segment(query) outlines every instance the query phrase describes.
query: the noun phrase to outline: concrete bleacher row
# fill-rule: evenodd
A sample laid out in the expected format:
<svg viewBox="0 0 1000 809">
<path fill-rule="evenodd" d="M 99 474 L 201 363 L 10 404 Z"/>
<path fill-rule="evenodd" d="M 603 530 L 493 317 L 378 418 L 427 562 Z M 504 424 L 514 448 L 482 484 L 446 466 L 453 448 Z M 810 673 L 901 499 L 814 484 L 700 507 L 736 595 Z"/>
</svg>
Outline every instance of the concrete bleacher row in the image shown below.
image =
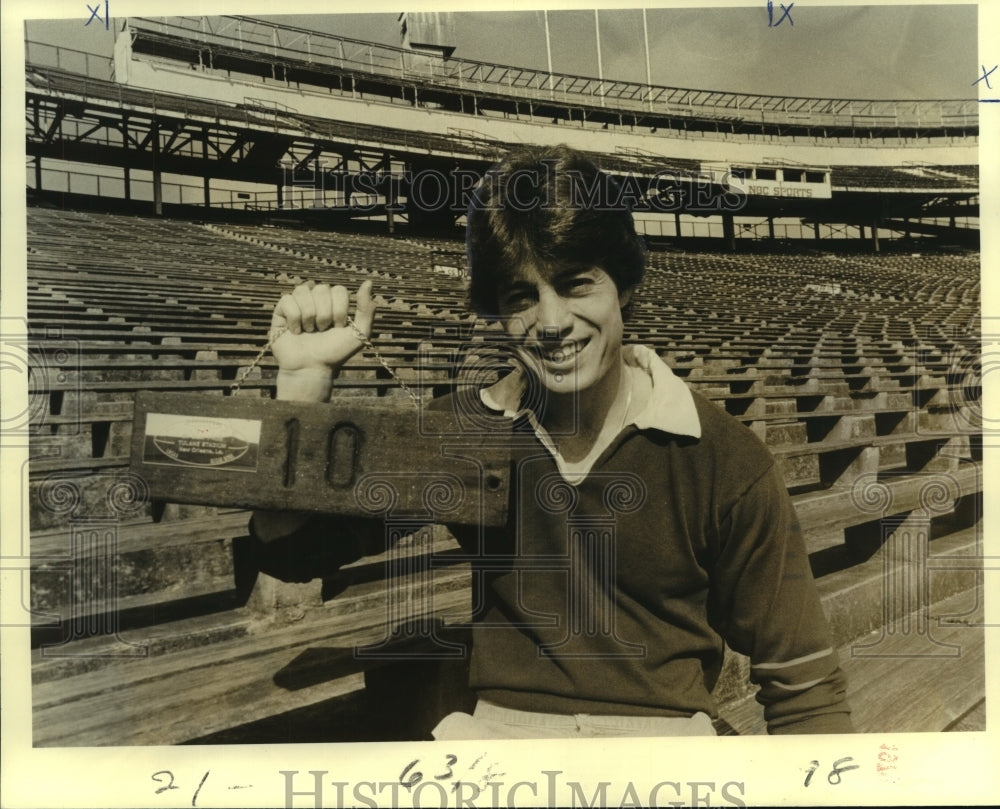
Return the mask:
<svg viewBox="0 0 1000 809">
<path fill-rule="evenodd" d="M 303 554 L 305 573 L 253 546 L 246 537 L 247 513 L 224 508 L 147 503 L 127 464 L 134 393 L 150 389 L 266 397 L 272 395 L 275 365 L 267 356 L 236 394 L 230 385 L 260 352 L 275 301 L 299 279 L 316 278 L 353 286 L 370 277 L 381 300 L 372 341 L 401 376 L 427 397 L 499 363 L 498 330 L 475 325 L 463 308 L 464 282 L 433 270 L 437 252 L 459 259 L 462 244 L 374 235 L 196 223 L 32 208 L 28 212 L 28 303 L 33 431 L 29 477 L 33 566 L 32 607 L 39 613 L 34 664 L 36 745 L 269 740 L 295 731 L 330 740 L 420 737 L 431 718 L 398 711 L 398 665 L 355 658 L 354 646 L 385 641 L 393 619 L 400 649 L 440 622 L 442 638 L 465 639 L 469 574 L 448 531 L 431 525 L 388 549 L 346 540 Z M 957 254 L 916 256 L 728 255 L 655 252 L 625 338 L 654 346 L 691 385 L 748 425 L 772 448 L 793 496 L 834 633 L 852 678 L 859 727 L 866 730 L 936 730 L 976 726 L 982 707 L 981 633 L 975 632 L 981 516 L 978 256 Z M 953 700 L 917 716 L 888 712 L 875 680 L 900 695 L 926 675 L 898 656 L 900 643 L 930 643 L 964 643 L 969 653 L 935 660 L 934 675 L 963 683 Z M 936 566 L 927 579 L 908 583 L 937 615 L 962 617 L 947 628 L 903 638 L 910 611 L 887 604 L 884 564 L 916 577 L 920 554 L 884 534 L 894 519 L 909 534 L 925 536 Z M 745 662 L 733 655 L 717 692 L 725 707 L 719 729 L 756 732 L 761 724 L 745 686 Z M 357 354 L 337 381 L 337 394 L 403 396 L 402 391 L 373 357 Z M 403 667 L 407 681 L 423 681 L 427 706 L 443 705 L 440 684 L 460 695 L 461 665 L 428 661 Z M 115 622 L 99 575 L 111 557 L 116 571 Z M 78 530 L 97 519 L 107 527 L 101 542 Z M 856 654 L 858 646 L 881 644 L 887 656 Z M 71 639 L 47 655 L 41 646 Z M 47 628 L 55 614 L 74 618 Z"/>
<path fill-rule="evenodd" d="M 973 188 L 978 187 L 978 166 L 837 166 L 831 170 L 831 184 L 835 189 L 852 188 L 934 189 Z"/>
</svg>

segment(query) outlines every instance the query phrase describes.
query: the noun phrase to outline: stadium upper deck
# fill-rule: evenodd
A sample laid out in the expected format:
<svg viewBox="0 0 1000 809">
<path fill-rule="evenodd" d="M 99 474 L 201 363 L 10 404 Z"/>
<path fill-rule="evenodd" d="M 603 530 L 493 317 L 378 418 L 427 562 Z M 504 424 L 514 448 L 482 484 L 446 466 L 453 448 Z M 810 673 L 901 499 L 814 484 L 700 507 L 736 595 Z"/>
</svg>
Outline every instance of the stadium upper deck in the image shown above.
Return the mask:
<svg viewBox="0 0 1000 809">
<path fill-rule="evenodd" d="M 838 98 L 802 98 L 668 87 L 565 74 L 456 58 L 436 59 L 410 49 L 381 45 L 241 16 L 210 17 L 128 18 L 133 53 L 190 61 L 204 67 L 256 74 L 270 70 L 273 78 L 324 87 L 345 78 L 373 93 L 404 88 L 446 108 L 467 93 L 479 99 L 478 110 L 509 110 L 511 104 L 570 107 L 589 117 L 608 121 L 621 113 L 675 126 L 735 133 L 752 132 L 787 134 L 798 132 L 827 136 L 847 133 L 867 135 L 883 132 L 973 134 L 979 125 L 975 100 L 857 100 Z"/>
<path fill-rule="evenodd" d="M 835 236 L 846 226 L 870 230 L 877 250 L 877 230 L 910 233 L 912 219 L 950 219 L 946 234 L 970 241 L 955 220 L 978 216 L 978 126 L 975 101 L 872 101 L 746 95 L 631 84 L 443 57 L 239 17 L 193 18 L 127 18 L 117 38 L 114 59 L 100 70 L 70 71 L 51 46 L 27 42 L 26 152 L 34 159 L 34 190 L 78 192 L 69 178 L 54 180 L 66 162 L 99 164 L 110 170 L 104 186 L 125 189 L 112 195 L 132 204 L 136 182 L 150 187 L 155 212 L 162 212 L 162 202 L 219 207 L 219 181 L 253 185 L 221 205 L 253 210 L 289 208 L 290 193 L 304 194 L 303 186 L 322 186 L 311 203 L 299 198 L 298 205 L 351 216 L 381 215 L 412 190 L 396 179 L 436 171 L 453 183 L 442 198 L 456 199 L 458 181 L 449 171 L 480 172 L 513 143 L 565 144 L 594 155 L 606 171 L 635 175 L 660 194 L 665 172 L 674 193 L 667 209 L 655 200 L 652 212 L 714 217 L 711 233 L 729 238 L 758 224 L 745 218 L 764 217 L 773 239 L 773 217 L 798 217 L 816 236 Z M 740 195 L 738 209 L 717 210 L 711 201 L 731 191 Z M 681 234 L 686 226 L 677 218 L 672 224 L 652 223 L 652 234 Z M 438 226 L 448 225 L 449 212 L 416 205 Z M 164 194 L 162 172 L 181 177 L 174 194 Z"/>
<path fill-rule="evenodd" d="M 480 136 L 509 142 L 566 143 L 576 148 L 610 154 L 629 149 L 693 160 L 762 162 L 775 158 L 778 149 L 785 160 L 811 165 L 882 165 L 899 158 L 878 147 L 906 150 L 905 160 L 933 165 L 972 165 L 977 163 L 977 103 L 967 100 L 887 101 L 782 97 L 653 86 L 442 57 L 241 17 L 169 18 L 127 18 L 116 42 L 114 80 L 135 87 L 169 91 L 181 86 L 207 99 L 238 102 L 248 95 L 305 114 L 442 134 L 456 128 L 475 130 Z"/>
</svg>

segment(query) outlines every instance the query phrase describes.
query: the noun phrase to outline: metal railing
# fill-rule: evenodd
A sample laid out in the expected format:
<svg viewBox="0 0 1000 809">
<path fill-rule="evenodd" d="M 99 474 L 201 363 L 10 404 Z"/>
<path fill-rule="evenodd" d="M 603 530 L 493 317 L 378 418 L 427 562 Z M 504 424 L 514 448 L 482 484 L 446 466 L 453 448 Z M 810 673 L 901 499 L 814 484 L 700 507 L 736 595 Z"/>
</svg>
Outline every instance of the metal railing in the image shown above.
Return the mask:
<svg viewBox="0 0 1000 809">
<path fill-rule="evenodd" d="M 109 79 L 80 74 L 63 67 L 41 63 L 27 62 L 26 67 L 28 91 L 35 89 L 44 91 L 46 95 L 60 96 L 69 95 L 88 101 L 110 101 L 122 106 L 138 106 L 155 112 L 164 111 L 181 113 L 186 117 L 204 117 L 249 125 L 255 122 L 254 111 L 250 109 L 242 109 L 232 104 L 211 101 L 185 95 L 133 88 L 113 81 Z"/>
<path fill-rule="evenodd" d="M 46 67 L 51 67 L 100 80 L 113 80 L 113 58 L 108 56 L 26 39 L 25 44 L 25 64 Z"/>
<path fill-rule="evenodd" d="M 134 36 L 194 41 L 277 60 L 284 60 L 356 74 L 377 76 L 408 83 L 420 81 L 470 92 L 507 95 L 520 100 L 607 107 L 624 112 L 644 112 L 676 117 L 713 119 L 743 124 L 788 124 L 868 129 L 901 127 L 936 128 L 951 126 L 969 127 L 978 125 L 978 105 L 975 99 L 884 100 L 789 97 L 659 86 L 572 75 L 463 59 L 431 57 L 402 48 L 377 44 L 240 16 L 210 17 L 128 18 L 128 26 Z"/>
<path fill-rule="evenodd" d="M 187 118 L 207 119 L 259 129 L 285 129 L 295 134 L 347 142 L 357 146 L 383 150 L 390 148 L 424 152 L 433 149 L 441 153 L 459 154 L 491 157 L 496 155 L 497 145 L 454 134 L 445 135 L 320 118 L 299 113 L 292 108 L 275 102 L 247 97 L 242 105 L 206 100 L 191 96 L 136 88 L 106 80 L 70 73 L 61 68 L 28 65 L 28 91 L 43 91 L 46 96 L 71 96 L 94 102 L 108 102 L 160 112 L 178 113 Z"/>
</svg>

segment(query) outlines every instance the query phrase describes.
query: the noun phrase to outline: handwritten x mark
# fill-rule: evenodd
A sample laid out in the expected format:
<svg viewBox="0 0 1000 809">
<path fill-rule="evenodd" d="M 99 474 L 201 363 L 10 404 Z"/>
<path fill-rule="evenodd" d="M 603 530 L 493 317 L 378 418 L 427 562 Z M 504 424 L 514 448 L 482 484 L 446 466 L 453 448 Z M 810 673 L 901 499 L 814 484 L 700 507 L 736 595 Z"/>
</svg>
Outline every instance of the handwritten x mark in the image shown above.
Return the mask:
<svg viewBox="0 0 1000 809">
<path fill-rule="evenodd" d="M 105 14 L 104 18 L 101 17 L 100 12 L 101 7 L 100 3 L 93 7 L 86 3 L 87 7 L 90 12 L 90 16 L 88 20 L 85 24 L 85 27 L 89 26 L 95 19 L 100 23 L 101 22 L 105 23 L 106 30 L 109 26 L 108 0 L 105 0 L 104 6 Z"/>
<path fill-rule="evenodd" d="M 781 17 L 775 23 L 773 19 L 774 5 L 772 0 L 768 0 L 767 6 L 769 21 L 769 27 L 775 27 L 779 25 L 787 18 L 790 25 L 794 25 L 794 22 L 790 15 L 790 11 L 794 7 L 794 3 L 789 3 L 787 7 L 782 3 L 778 3 L 783 13 Z"/>
<path fill-rule="evenodd" d="M 981 66 L 983 74 L 982 76 L 972 83 L 973 85 L 977 84 L 981 81 L 985 81 L 988 89 L 993 89 L 989 81 L 989 76 L 994 72 L 995 72 L 1000 65 L 996 65 L 988 71 L 986 70 L 985 66 Z"/>
</svg>

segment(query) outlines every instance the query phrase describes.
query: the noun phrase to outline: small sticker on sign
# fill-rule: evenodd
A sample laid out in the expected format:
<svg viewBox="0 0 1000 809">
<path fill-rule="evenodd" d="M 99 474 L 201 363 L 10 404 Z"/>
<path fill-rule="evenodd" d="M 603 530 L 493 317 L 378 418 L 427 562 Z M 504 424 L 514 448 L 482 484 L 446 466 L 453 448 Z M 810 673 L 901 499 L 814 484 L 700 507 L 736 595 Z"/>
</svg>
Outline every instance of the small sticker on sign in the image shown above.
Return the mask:
<svg viewBox="0 0 1000 809">
<path fill-rule="evenodd" d="M 257 420 L 239 419 L 208 419 L 195 416 L 184 416 L 173 414 L 147 413 L 143 461 L 147 464 L 222 469 L 228 471 L 256 472 L 258 464 L 261 422 Z"/>
</svg>

